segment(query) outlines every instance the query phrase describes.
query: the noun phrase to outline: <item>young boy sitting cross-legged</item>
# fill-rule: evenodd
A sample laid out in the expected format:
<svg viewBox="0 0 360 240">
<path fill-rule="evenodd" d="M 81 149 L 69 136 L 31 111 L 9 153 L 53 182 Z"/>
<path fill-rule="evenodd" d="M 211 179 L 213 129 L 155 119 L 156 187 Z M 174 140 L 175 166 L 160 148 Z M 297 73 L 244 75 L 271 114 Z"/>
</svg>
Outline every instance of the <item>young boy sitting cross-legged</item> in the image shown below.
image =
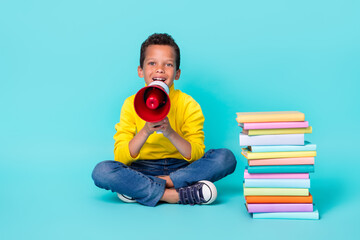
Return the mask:
<svg viewBox="0 0 360 240">
<path fill-rule="evenodd" d="M 180 51 L 178 46 L 169 34 L 153 34 L 146 39 L 141 46 L 140 65 L 138 69 L 138 75 L 145 80 L 146 86 L 155 81 L 162 81 L 170 88 L 169 94 L 171 105 L 170 110 L 166 118 L 162 121 L 153 123 L 142 120 L 136 113 L 134 109 L 134 95 L 127 98 L 124 103 L 121 112 L 120 121 L 115 127 L 117 132 L 114 137 L 115 141 L 115 161 L 104 161 L 99 163 L 93 171 L 92 176 L 96 186 L 118 193 L 119 198 L 126 202 L 138 202 L 147 206 L 154 206 L 160 201 L 171 203 L 190 204 L 210 204 L 216 199 L 217 193 L 214 182 L 232 173 L 236 166 L 236 160 L 233 153 L 227 149 L 211 149 L 204 154 L 204 134 L 203 130 L 204 118 L 200 105 L 190 96 L 174 88 L 174 80 L 180 80 Z M 154 133 L 161 130 L 162 134 Z"/>
</svg>

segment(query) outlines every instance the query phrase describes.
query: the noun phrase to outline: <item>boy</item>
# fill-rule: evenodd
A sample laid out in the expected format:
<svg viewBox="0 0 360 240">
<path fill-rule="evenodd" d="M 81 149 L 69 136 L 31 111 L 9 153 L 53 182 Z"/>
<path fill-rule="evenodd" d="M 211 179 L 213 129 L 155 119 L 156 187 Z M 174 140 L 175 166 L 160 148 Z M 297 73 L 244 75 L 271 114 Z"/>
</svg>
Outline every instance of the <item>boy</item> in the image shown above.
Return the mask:
<svg viewBox="0 0 360 240">
<path fill-rule="evenodd" d="M 93 171 L 92 176 L 96 186 L 118 193 L 119 198 L 126 202 L 138 202 L 147 206 L 154 206 L 160 201 L 171 203 L 190 204 L 210 204 L 216 199 L 217 193 L 215 186 L 212 182 L 216 181 L 233 172 L 236 166 L 236 161 L 232 151 L 225 149 L 210 149 L 204 156 L 204 134 L 203 129 L 204 117 L 198 103 L 188 95 L 174 88 L 173 80 L 180 80 L 180 51 L 178 46 L 169 34 L 153 34 L 144 41 L 141 47 L 140 60 L 140 66 L 138 66 L 138 76 L 144 79 L 147 86 L 154 81 L 163 81 L 170 89 L 169 95 L 171 104 L 168 116 L 164 120 L 155 123 L 145 122 L 134 112 L 134 94 L 126 99 L 121 110 L 120 122 L 116 124 L 115 145 L 114 152 L 116 161 L 104 161 L 99 163 Z M 162 134 L 153 132 L 161 130 Z"/>
</svg>

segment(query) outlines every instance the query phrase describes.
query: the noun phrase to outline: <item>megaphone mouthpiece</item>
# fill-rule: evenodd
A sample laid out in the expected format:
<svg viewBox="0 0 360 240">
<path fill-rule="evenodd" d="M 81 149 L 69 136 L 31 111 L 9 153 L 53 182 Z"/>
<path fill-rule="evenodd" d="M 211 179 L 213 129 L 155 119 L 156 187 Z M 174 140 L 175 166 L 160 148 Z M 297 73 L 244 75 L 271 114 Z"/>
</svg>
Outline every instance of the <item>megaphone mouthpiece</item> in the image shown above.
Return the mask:
<svg viewBox="0 0 360 240">
<path fill-rule="evenodd" d="M 146 102 L 147 107 L 151 109 L 155 109 L 158 108 L 159 104 L 158 100 L 155 98 L 148 98 Z"/>
</svg>

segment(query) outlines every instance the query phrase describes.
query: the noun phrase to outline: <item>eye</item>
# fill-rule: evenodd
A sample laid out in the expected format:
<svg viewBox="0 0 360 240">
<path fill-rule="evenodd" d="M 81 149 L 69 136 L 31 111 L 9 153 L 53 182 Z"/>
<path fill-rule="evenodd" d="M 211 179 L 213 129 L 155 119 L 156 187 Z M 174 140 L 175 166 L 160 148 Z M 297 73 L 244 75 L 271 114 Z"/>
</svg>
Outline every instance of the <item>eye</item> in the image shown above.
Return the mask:
<svg viewBox="0 0 360 240">
<path fill-rule="evenodd" d="M 155 65 L 155 62 L 151 61 L 152 62 L 148 62 L 148 65 L 153 65 L 151 66 Z"/>
<path fill-rule="evenodd" d="M 171 67 L 173 67 L 173 64 L 171 63 L 167 63 L 166 66 Z"/>
</svg>

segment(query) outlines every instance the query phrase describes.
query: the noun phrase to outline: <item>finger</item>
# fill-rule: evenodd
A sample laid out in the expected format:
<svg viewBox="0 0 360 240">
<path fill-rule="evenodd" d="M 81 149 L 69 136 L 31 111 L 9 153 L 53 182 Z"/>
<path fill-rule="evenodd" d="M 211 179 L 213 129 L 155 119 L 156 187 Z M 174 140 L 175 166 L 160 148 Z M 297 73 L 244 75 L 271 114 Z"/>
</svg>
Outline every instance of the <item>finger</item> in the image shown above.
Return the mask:
<svg viewBox="0 0 360 240">
<path fill-rule="evenodd" d="M 161 124 L 158 122 L 154 123 L 149 123 L 149 126 L 153 128 L 154 127 L 158 126 Z"/>
<path fill-rule="evenodd" d="M 156 126 L 151 127 L 155 130 L 158 130 L 162 128 L 162 125 L 158 125 Z"/>
<path fill-rule="evenodd" d="M 158 123 L 153 126 L 154 128 L 158 128 L 164 125 L 162 124 L 164 123 Z"/>
</svg>

